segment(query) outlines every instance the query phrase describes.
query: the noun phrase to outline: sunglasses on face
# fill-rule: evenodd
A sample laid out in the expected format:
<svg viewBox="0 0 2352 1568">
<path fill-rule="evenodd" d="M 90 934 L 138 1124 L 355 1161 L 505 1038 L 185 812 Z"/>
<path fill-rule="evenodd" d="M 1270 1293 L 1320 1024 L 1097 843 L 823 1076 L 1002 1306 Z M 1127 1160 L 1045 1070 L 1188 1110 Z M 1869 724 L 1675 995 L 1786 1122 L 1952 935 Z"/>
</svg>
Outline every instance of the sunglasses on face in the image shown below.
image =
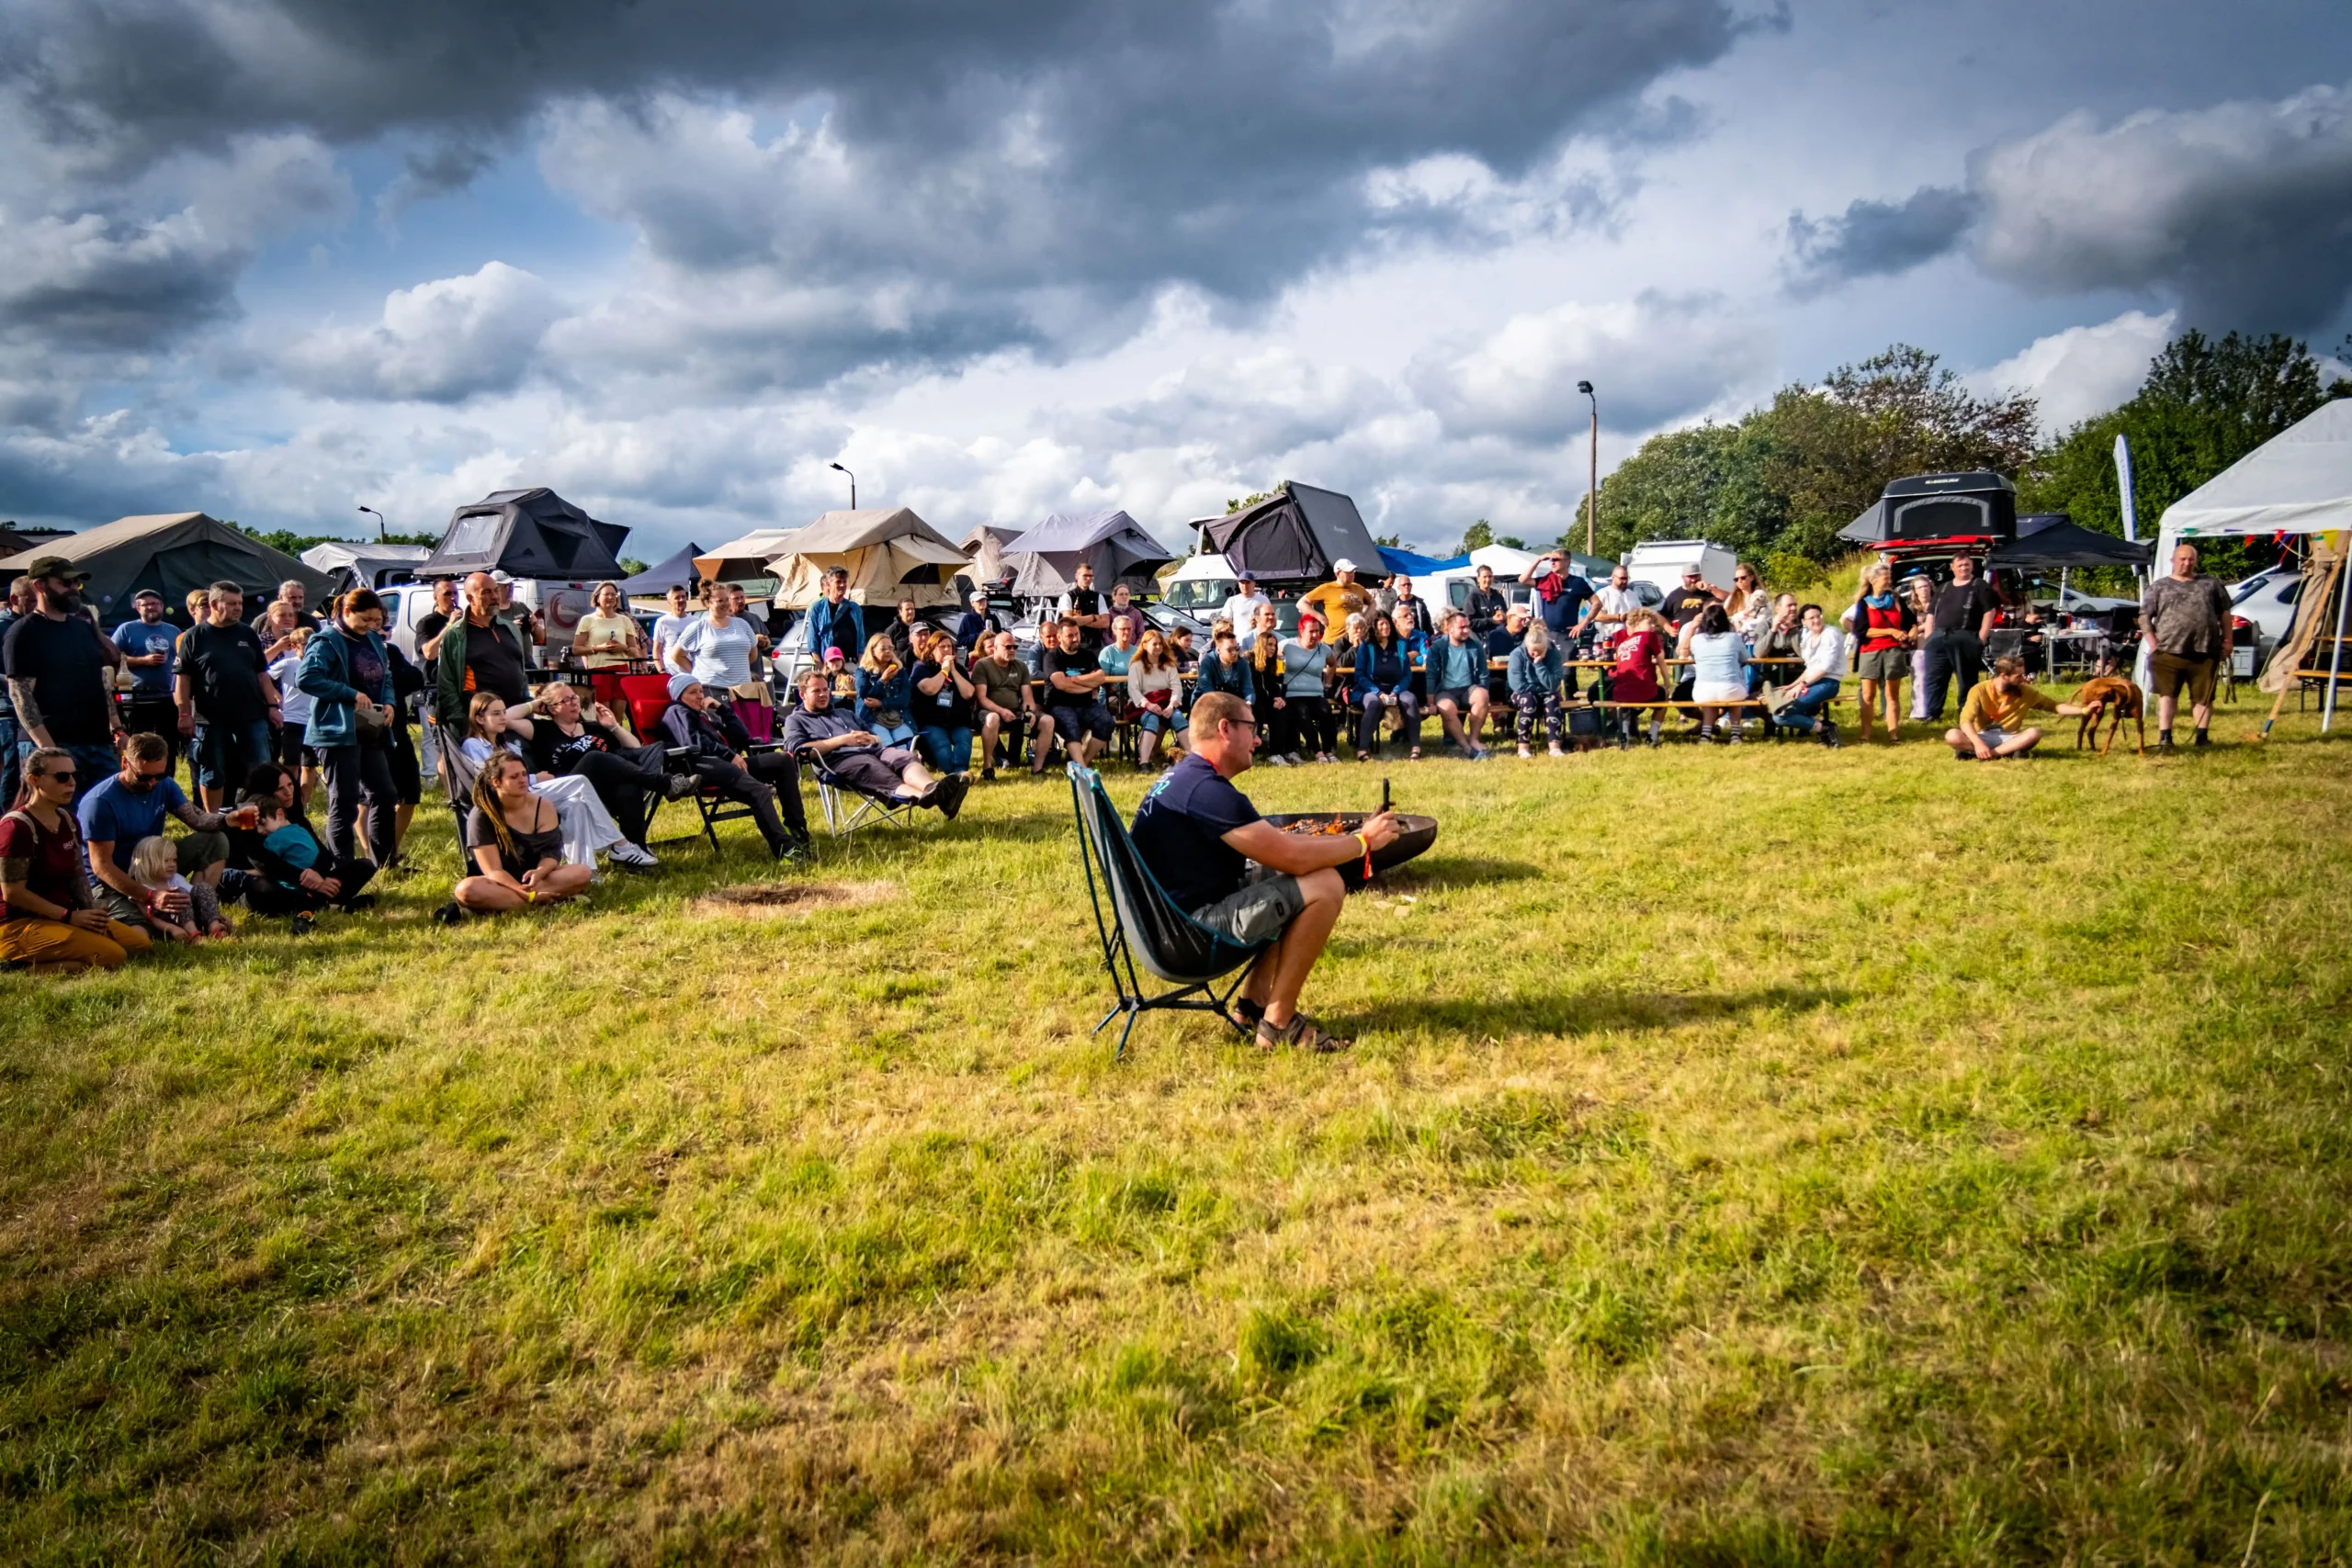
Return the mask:
<svg viewBox="0 0 2352 1568">
<path fill-rule="evenodd" d="M 76 779 L 77 773 L 74 769 L 68 768 L 63 770 L 52 772 L 46 776 L 53 782 L 71 782 Z"/>
</svg>

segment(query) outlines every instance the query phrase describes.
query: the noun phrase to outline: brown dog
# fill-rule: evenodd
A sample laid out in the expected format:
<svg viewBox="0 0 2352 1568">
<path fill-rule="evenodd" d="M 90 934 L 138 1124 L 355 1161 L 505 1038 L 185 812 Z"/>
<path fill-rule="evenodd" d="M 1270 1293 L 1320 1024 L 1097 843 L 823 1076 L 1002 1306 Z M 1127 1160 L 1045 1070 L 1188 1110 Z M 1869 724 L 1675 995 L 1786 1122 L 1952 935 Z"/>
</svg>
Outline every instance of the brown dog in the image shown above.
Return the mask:
<svg viewBox="0 0 2352 1568">
<path fill-rule="evenodd" d="M 2105 743 L 2098 748 L 2100 757 L 2107 756 L 2124 718 L 2131 717 L 2138 728 L 2138 754 L 2143 756 L 2145 746 L 2143 695 L 2137 684 L 2118 674 L 2103 674 L 2082 686 L 2074 695 L 2072 704 L 2090 709 L 2078 722 L 2077 749 L 2085 747 L 2086 737 L 2095 739 L 2101 718 L 2111 713 L 2112 720 Z"/>
</svg>

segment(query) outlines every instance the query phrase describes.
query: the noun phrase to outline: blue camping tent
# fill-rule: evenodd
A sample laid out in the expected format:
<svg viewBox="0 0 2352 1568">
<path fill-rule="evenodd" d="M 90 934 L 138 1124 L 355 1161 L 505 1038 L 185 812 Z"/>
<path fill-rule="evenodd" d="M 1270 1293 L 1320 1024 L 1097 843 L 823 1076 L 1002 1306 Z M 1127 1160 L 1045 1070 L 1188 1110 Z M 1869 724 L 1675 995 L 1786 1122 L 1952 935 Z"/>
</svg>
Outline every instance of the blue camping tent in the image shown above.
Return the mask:
<svg viewBox="0 0 2352 1568">
<path fill-rule="evenodd" d="M 1441 560 L 1410 551 L 1381 545 L 1377 549 L 1388 571 L 1413 577 L 1422 577 L 1443 571 L 1466 568 L 1470 563 L 1469 556 L 1464 554 Z"/>
</svg>

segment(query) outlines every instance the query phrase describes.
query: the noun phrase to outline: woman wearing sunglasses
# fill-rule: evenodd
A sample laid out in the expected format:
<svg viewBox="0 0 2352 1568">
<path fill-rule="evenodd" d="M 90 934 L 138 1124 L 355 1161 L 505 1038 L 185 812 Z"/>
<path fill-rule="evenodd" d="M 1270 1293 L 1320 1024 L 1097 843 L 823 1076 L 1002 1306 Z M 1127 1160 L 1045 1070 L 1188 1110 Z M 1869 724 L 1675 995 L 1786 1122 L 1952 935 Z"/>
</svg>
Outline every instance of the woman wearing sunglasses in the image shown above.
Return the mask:
<svg viewBox="0 0 2352 1568">
<path fill-rule="evenodd" d="M 40 748 L 28 757 L 18 805 L 0 818 L 0 962 L 28 964 L 36 973 L 70 973 L 94 965 L 112 969 L 152 944 L 147 932 L 113 919 L 96 905 L 90 889 L 79 829 L 73 811 L 78 767 L 74 754 L 61 748 Z"/>
</svg>

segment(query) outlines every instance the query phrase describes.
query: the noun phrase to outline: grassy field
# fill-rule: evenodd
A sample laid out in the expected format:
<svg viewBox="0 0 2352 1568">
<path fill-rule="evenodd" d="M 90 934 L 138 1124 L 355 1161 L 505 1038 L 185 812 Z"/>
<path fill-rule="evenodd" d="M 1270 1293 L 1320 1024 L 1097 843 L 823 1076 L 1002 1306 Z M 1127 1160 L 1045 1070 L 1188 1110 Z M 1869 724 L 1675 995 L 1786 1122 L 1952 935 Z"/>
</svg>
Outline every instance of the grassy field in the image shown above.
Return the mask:
<svg viewBox="0 0 2352 1568">
<path fill-rule="evenodd" d="M 430 875 L 395 885 L 382 912 L 62 982 L 0 976 L 0 1558 L 14 1563 L 797 1560 L 2342 1562 L 2352 1557 L 2352 1142 L 2346 1122 L 2352 942 L 2347 751 L 2297 720 L 2255 749 L 2251 703 L 2230 713 L 2215 754 L 1961 766 L 1936 749 L 1677 748 L 1550 762 L 1390 764 L 1399 803 L 1444 823 L 1430 856 L 1351 906 L 1309 1003 L 1363 1035 L 1349 1057 L 1261 1056 L 1199 1020 L 1148 1020 L 1125 1064 L 1087 1032 L 1107 1003 L 1060 782 L 986 786 L 953 827 L 865 835 L 786 874 L 738 827 L 724 860 L 680 849 L 663 878 L 601 888 L 592 907 L 442 931 L 426 920 L 453 862 L 445 814 L 419 826 Z M 1265 809 L 1371 804 L 1379 771 L 1350 766 L 1250 775 Z"/>
</svg>

